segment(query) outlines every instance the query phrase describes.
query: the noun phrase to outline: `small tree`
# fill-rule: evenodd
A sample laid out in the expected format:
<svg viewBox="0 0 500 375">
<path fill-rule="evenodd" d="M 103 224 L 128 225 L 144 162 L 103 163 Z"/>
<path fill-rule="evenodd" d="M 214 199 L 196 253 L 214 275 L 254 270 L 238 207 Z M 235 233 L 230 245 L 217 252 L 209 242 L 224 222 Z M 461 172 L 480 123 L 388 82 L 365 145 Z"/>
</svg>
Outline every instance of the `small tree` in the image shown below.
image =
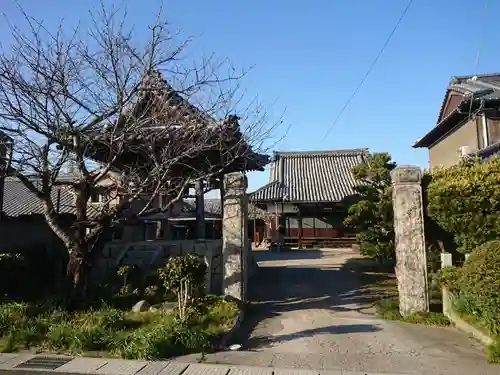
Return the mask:
<svg viewBox="0 0 500 375">
<path fill-rule="evenodd" d="M 396 166 L 388 153 L 372 153 L 367 156 L 364 163 L 355 166 L 352 171 L 355 178 L 361 182 L 354 190 L 358 193 L 354 196 L 348 211 L 348 216 L 343 223 L 354 229 L 358 232 L 356 236 L 362 254 L 381 261 L 392 258 L 394 254 L 394 240 L 393 217 L 391 178 L 390 173 Z"/>
<path fill-rule="evenodd" d="M 205 294 L 205 278 L 207 267 L 203 261 L 195 254 L 185 254 L 187 255 L 170 257 L 162 268 L 159 269 L 159 275 L 163 283 L 166 290 L 174 293 L 177 297 L 179 317 L 184 320 L 188 315 L 188 310 L 193 307 L 199 298 Z"/>
<path fill-rule="evenodd" d="M 174 43 L 177 36 L 169 33 L 160 11 L 149 29 L 149 39 L 142 43 L 135 39 L 131 30 L 126 27 L 126 12 L 107 8 L 102 4 L 99 12 L 91 15 L 93 22 L 90 31 L 76 30 L 68 34 L 63 27 L 51 30 L 21 10 L 28 28 L 26 34 L 12 24 L 13 43 L 9 49 L 0 50 L 0 129 L 15 140 L 10 173 L 20 179 L 41 201 L 47 223 L 66 246 L 69 256 L 67 274 L 74 291 L 82 289 L 91 257 L 106 239 L 109 231 L 120 219 L 158 211 L 158 206 L 153 204 L 160 195 L 167 198 L 160 209 L 165 210 L 182 196 L 187 186 L 194 181 L 216 176 L 249 154 L 251 144 L 262 147 L 272 128 L 267 126 L 265 112 L 253 101 L 245 110 L 245 133 L 239 136 L 238 118 L 227 116 L 241 103 L 232 84 L 245 74 L 229 66 L 227 75 L 220 72 L 229 65 L 213 58 L 192 64 L 187 63 L 184 54 L 188 41 Z M 76 219 L 71 229 L 64 226 L 56 209 L 54 189 L 61 187 L 72 190 L 75 196 Z M 105 203 L 90 211 L 88 203 L 92 193 L 111 175 L 115 177 Z M 204 155 L 219 150 L 218 163 L 209 163 Z M 59 178 L 68 168 L 72 171 L 63 179 Z M 131 209 L 140 201 L 139 209 Z M 240 140 L 228 145 L 234 138 Z M 107 204 L 118 200 L 119 204 Z"/>
</svg>

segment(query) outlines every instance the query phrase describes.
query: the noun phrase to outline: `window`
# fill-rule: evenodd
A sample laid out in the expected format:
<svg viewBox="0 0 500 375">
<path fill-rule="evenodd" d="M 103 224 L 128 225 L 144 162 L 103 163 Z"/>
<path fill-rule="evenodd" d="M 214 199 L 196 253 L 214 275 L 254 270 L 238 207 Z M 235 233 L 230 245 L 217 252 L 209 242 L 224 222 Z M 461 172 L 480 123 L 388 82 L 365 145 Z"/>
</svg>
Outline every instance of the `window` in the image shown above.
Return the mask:
<svg viewBox="0 0 500 375">
<path fill-rule="evenodd" d="M 496 119 L 490 118 L 488 118 L 488 123 L 487 121 L 488 129 L 488 145 L 496 144 L 496 143 L 500 142 L 500 118 L 496 117 L 494 118 Z"/>
</svg>

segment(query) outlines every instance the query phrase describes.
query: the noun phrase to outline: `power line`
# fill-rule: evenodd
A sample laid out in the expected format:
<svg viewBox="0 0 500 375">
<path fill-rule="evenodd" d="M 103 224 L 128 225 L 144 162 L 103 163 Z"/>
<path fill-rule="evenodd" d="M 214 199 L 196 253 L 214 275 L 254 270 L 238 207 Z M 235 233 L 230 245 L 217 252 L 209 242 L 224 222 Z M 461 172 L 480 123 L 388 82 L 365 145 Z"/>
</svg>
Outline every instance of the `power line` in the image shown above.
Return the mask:
<svg viewBox="0 0 500 375">
<path fill-rule="evenodd" d="M 481 54 L 481 48 L 484 37 L 488 15 L 488 0 L 484 0 L 484 22 L 481 23 L 480 36 L 479 34 L 478 41 L 477 52 L 474 71 L 475 75 L 479 74 L 479 71 L 478 71 Z M 468 116 L 470 117 L 473 115 L 472 110 L 473 105 L 473 101 L 471 99 L 470 103 Z M 474 116 L 481 111 L 477 110 L 474 112 Z"/>
<path fill-rule="evenodd" d="M 477 74 L 481 52 L 481 48 L 484 37 L 487 22 L 488 14 L 488 0 L 484 0 L 484 13 L 483 18 L 484 16 L 484 22 L 480 30 L 480 35 L 478 39 L 478 46 L 477 51 L 475 69 Z"/>
<path fill-rule="evenodd" d="M 359 91 L 366 80 L 375 66 L 388 45 L 393 36 L 399 27 L 401 23 L 408 11 L 410 7 L 414 0 L 409 0 L 406 6 L 398 20 L 396 24 L 389 35 L 381 49 L 361 80 L 352 94 L 344 105 L 332 124 L 327 131 L 325 135 L 322 140 L 323 141 L 325 140 L 340 118 L 345 111 L 348 106 Z"/>
</svg>

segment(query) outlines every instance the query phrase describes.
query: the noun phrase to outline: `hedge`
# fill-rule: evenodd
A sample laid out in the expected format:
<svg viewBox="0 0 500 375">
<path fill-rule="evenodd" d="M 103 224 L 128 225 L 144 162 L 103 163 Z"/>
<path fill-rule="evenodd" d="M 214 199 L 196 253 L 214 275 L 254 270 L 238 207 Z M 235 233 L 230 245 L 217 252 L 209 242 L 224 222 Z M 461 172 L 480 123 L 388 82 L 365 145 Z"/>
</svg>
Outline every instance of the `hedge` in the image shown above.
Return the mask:
<svg viewBox="0 0 500 375">
<path fill-rule="evenodd" d="M 495 157 L 483 162 L 475 161 L 464 162 L 446 169 L 432 170 L 431 179 L 426 188 L 427 198 L 427 210 L 429 217 L 435 221 L 442 229 L 453 234 L 458 251 L 465 253 L 488 241 L 500 238 L 500 157 Z"/>
<path fill-rule="evenodd" d="M 490 241 L 478 247 L 472 251 L 468 259 L 462 267 L 447 267 L 441 270 L 441 282 L 449 288 L 453 293 L 455 297 L 454 305 L 458 312 L 465 314 L 474 318 L 494 336 L 500 334 L 500 240 Z"/>
</svg>

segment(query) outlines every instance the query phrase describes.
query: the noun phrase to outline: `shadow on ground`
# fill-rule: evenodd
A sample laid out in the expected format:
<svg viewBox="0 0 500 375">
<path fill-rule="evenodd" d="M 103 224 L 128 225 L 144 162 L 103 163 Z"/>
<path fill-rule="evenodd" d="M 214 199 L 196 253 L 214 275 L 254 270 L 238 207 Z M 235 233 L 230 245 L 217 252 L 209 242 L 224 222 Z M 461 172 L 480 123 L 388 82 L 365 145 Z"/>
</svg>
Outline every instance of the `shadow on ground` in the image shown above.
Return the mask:
<svg viewBox="0 0 500 375">
<path fill-rule="evenodd" d="M 375 302 L 384 296 L 378 290 L 366 287 L 376 282 L 383 282 L 391 277 L 389 273 L 380 272 L 371 274 L 367 270 L 380 268 L 377 264 L 362 258 L 348 259 L 344 264 L 322 266 L 322 261 L 318 265 L 302 266 L 297 264 L 260 267 L 252 279 L 249 286 L 249 303 L 246 313 L 245 322 L 234 339 L 234 343 L 242 343 L 245 350 L 256 350 L 276 342 L 290 341 L 298 338 L 314 336 L 320 334 L 346 334 L 360 332 L 374 332 L 381 329 L 377 326 L 369 324 L 352 324 L 331 326 L 304 330 L 296 333 L 283 335 L 252 334 L 258 325 L 265 320 L 278 316 L 290 311 L 312 310 L 317 309 L 328 310 L 335 313 L 348 313 L 353 312 L 366 315 L 367 319 L 373 318 Z M 266 253 L 260 252 L 257 256 L 257 261 L 290 260 L 301 260 L 318 259 L 324 256 L 325 252 L 309 250 L 283 253 Z"/>
<path fill-rule="evenodd" d="M 304 259 L 302 260 L 311 259 L 318 259 L 324 257 L 324 252 L 318 249 L 309 249 L 305 250 L 293 249 L 286 251 L 279 252 L 266 249 L 261 249 L 257 250 L 254 250 L 254 255 L 258 261 L 270 261 L 277 260 L 282 261 Z"/>
<path fill-rule="evenodd" d="M 266 347 L 274 343 L 281 343 L 301 338 L 314 336 L 322 334 L 343 334 L 369 332 L 376 332 L 382 330 L 378 327 L 371 324 L 350 324 L 348 325 L 330 326 L 305 330 L 297 333 L 274 336 L 273 337 L 269 336 L 247 337 L 244 346 L 246 350 L 250 351 Z"/>
</svg>

